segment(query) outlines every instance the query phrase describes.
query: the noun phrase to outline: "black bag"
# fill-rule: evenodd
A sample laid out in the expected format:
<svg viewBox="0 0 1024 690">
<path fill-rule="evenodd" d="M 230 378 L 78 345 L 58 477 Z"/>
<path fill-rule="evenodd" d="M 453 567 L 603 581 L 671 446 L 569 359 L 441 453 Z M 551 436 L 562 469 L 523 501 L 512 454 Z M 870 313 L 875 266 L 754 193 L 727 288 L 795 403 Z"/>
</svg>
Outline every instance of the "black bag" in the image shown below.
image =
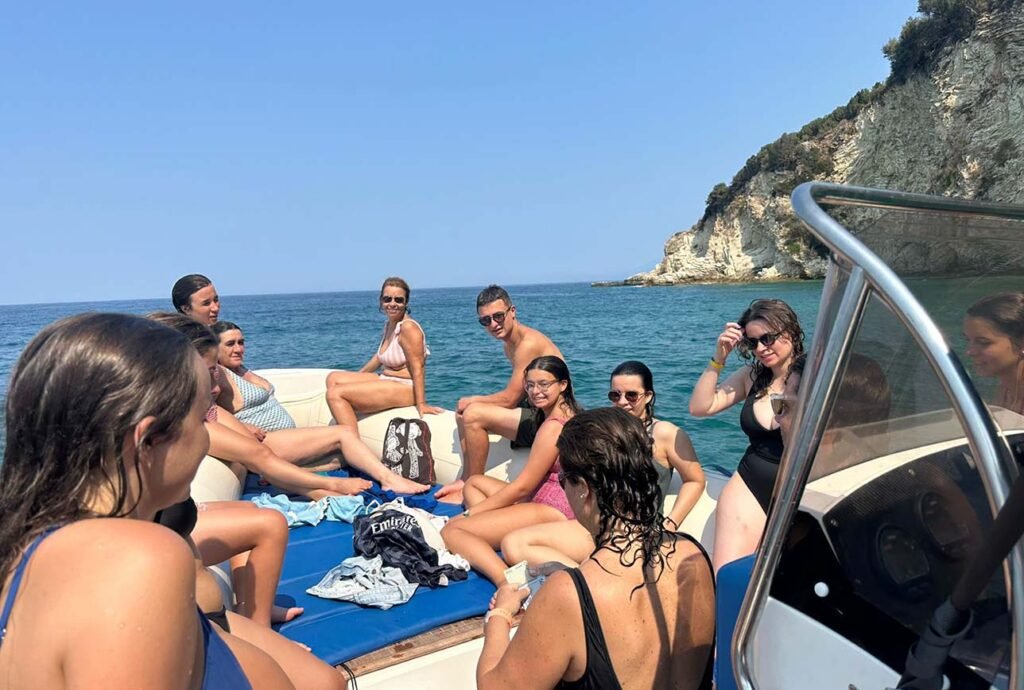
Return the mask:
<svg viewBox="0 0 1024 690">
<path fill-rule="evenodd" d="M 423 420 L 399 418 L 390 419 L 383 444 L 382 465 L 405 478 L 424 483 L 431 484 L 435 482 L 435 468 L 430 443 L 431 436 L 429 426 Z"/>
</svg>

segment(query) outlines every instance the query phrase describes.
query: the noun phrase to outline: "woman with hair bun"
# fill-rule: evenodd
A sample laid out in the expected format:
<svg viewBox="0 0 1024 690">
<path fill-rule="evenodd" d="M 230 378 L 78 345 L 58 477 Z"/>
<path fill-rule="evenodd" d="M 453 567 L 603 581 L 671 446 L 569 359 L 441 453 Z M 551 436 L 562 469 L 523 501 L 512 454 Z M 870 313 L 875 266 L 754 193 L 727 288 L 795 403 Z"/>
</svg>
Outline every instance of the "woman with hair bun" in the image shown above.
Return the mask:
<svg viewBox="0 0 1024 690">
<path fill-rule="evenodd" d="M 980 376 L 994 378 L 999 382 L 994 404 L 1024 415 L 1024 292 L 1007 292 L 990 295 L 974 303 L 968 310 L 964 320 L 963 329 L 967 342 L 967 355 L 971 360 L 975 371 Z"/>
<path fill-rule="evenodd" d="M 185 315 L 208 326 L 217 322 L 221 306 L 218 293 L 209 278 L 201 274 L 189 274 L 177 280 L 171 290 L 172 303 L 176 311 Z"/>
<path fill-rule="evenodd" d="M 485 643 L 477 666 L 477 687 L 483 690 L 498 688 L 676 688 L 684 690 L 710 690 L 712 650 L 715 630 L 715 594 L 711 562 L 698 543 L 687 535 L 667 532 L 663 525 L 661 489 L 651 459 L 652 443 L 640 419 L 618 408 L 603 408 L 582 412 L 567 422 L 557 443 L 562 470 L 559 478 L 578 521 L 590 534 L 596 547 L 581 567 L 553 573 L 535 595 L 513 639 L 508 638 L 513 621 L 529 591 L 507 584 L 500 587 L 484 620 Z"/>
<path fill-rule="evenodd" d="M 722 491 L 717 503 L 713 555 L 716 571 L 724 564 L 753 553 L 763 532 L 783 450 L 783 440 L 771 406 L 770 393 L 782 394 L 791 365 L 804 355 L 803 333 L 795 312 L 782 300 L 760 299 L 752 302 L 736 322 L 728 322 L 717 340 L 715 352 L 693 390 L 689 405 L 690 414 L 697 417 L 713 416 L 741 402 L 740 426 L 750 441 L 735 473 Z M 722 382 L 718 379 L 729 355 L 735 348 L 748 363 Z"/>
</svg>

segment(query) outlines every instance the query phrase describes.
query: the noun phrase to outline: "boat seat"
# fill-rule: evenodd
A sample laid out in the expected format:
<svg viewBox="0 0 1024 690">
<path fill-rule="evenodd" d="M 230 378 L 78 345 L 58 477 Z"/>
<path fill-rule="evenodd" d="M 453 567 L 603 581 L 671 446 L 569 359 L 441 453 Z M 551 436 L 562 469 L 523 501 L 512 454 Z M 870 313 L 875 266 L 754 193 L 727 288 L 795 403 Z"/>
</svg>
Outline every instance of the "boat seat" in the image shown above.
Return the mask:
<svg viewBox="0 0 1024 690">
<path fill-rule="evenodd" d="M 717 690 L 738 690 L 732 668 L 731 644 L 736 622 L 747 590 L 755 559 L 754 554 L 723 565 L 717 575 L 716 626 L 716 648 L 715 677 Z"/>
</svg>

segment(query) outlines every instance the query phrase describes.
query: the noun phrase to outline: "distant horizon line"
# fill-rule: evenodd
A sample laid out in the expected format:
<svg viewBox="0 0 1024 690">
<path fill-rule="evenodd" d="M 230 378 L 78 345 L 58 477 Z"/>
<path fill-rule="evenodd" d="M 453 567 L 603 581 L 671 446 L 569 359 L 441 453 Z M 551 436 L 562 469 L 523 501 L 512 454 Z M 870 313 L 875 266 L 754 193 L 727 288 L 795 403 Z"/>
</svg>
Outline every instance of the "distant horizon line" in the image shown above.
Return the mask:
<svg viewBox="0 0 1024 690">
<path fill-rule="evenodd" d="M 84 304 L 98 304 L 122 302 L 157 300 L 165 300 L 170 301 L 170 293 L 161 297 L 138 297 L 119 299 L 108 299 L 14 303 L 0 302 L 0 308 L 7 307 L 42 306 L 54 306 Z M 287 295 L 299 296 L 308 295 L 371 293 L 377 292 L 378 288 L 371 289 L 310 291 L 288 291 L 268 293 L 264 292 L 252 293 L 222 293 L 226 297 L 261 297 Z M 503 286 L 511 287 L 525 287 L 559 285 L 591 285 L 596 282 L 603 282 L 592 280 L 574 280 L 567 281 L 524 283 L 504 283 Z M 442 286 L 422 288 L 417 288 L 416 292 L 472 288 L 476 286 L 463 285 L 461 286 Z M 485 285 L 478 289 L 484 289 Z"/>
</svg>

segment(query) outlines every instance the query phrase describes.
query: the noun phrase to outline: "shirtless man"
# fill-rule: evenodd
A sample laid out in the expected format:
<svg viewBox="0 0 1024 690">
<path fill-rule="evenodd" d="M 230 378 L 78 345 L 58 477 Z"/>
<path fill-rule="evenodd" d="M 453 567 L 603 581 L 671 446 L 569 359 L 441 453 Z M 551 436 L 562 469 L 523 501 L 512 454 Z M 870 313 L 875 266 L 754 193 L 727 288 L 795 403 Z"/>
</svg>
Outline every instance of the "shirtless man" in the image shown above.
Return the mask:
<svg viewBox="0 0 1024 690">
<path fill-rule="evenodd" d="M 529 447 L 533 442 L 537 429 L 535 409 L 521 406 L 524 396 L 524 372 L 527 365 L 537 357 L 551 355 L 564 359 L 558 347 L 544 334 L 519 322 L 516 316 L 516 310 L 507 291 L 500 286 L 492 285 L 482 290 L 477 299 L 478 322 L 494 337 L 503 342 L 505 355 L 512 365 L 512 372 L 504 389 L 493 394 L 462 397 L 457 404 L 456 415 L 463 460 L 462 478 L 438 490 L 436 497 L 446 502 L 461 503 L 464 480 L 485 470 L 489 444 L 488 433 L 496 433 L 513 441 L 513 447 Z"/>
</svg>

